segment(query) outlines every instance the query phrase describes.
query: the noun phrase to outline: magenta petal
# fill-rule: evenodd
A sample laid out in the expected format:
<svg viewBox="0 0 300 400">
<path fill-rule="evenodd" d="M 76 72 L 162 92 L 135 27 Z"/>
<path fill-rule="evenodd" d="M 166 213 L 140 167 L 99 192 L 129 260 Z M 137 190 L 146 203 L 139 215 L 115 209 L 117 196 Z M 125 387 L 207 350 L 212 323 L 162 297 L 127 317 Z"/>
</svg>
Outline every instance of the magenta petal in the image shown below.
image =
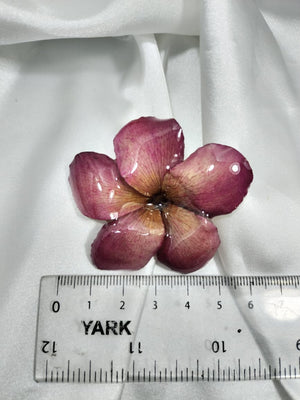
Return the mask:
<svg viewBox="0 0 300 400">
<path fill-rule="evenodd" d="M 156 253 L 162 242 L 165 232 L 160 212 L 157 210 L 145 208 L 133 212 L 122 217 L 116 221 L 109 222 L 102 228 L 92 245 L 92 259 L 95 265 L 100 269 L 110 270 L 123 269 L 137 270 L 143 267 Z"/>
<path fill-rule="evenodd" d="M 166 226 L 167 234 L 161 247 L 158 252 L 158 259 L 172 269 L 182 273 L 189 273 L 195 271 L 205 265 L 214 255 L 220 243 L 217 229 L 212 222 L 205 218 L 190 211 L 174 205 L 169 205 L 164 215 L 164 221 Z"/>
<path fill-rule="evenodd" d="M 249 186 L 253 179 L 253 175 L 252 170 L 248 162 L 243 155 L 233 148 L 228 146 L 217 144 L 208 144 L 198 149 L 182 163 L 176 165 L 165 177 L 163 184 L 163 189 L 167 194 L 168 198 L 177 204 L 189 208 L 203 211 L 211 217 L 232 212 L 241 202 L 247 193 Z"/>
<path fill-rule="evenodd" d="M 132 121 L 122 128 L 115 138 L 114 143 L 117 164 L 121 174 L 128 184 L 144 195 L 150 196 L 160 191 L 163 178 L 166 172 L 175 165 L 183 160 L 184 150 L 184 139 L 181 127 L 174 119 L 162 120 L 151 117 L 144 117 L 137 120 Z"/>
<path fill-rule="evenodd" d="M 122 215 L 126 214 L 143 206 L 147 199 L 126 184 L 119 174 L 115 161 L 105 155 L 92 152 L 84 152 L 77 155 L 76 156 L 70 166 L 70 175 L 69 179 L 73 194 L 78 207 L 83 214 L 89 217 L 102 220 L 111 219 L 115 219 Z"/>
</svg>

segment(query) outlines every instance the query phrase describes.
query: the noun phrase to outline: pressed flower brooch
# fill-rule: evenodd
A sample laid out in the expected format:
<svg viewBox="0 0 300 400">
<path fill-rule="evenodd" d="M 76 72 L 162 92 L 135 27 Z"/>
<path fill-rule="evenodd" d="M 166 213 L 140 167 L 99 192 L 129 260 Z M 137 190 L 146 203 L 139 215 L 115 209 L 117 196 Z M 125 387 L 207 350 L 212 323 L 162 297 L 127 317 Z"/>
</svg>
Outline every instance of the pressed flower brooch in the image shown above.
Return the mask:
<svg viewBox="0 0 300 400">
<path fill-rule="evenodd" d="M 82 213 L 90 218 L 107 221 L 92 244 L 91 253 L 92 261 L 98 268 L 107 270 L 128 269 L 136 270 L 145 266 L 152 256 L 157 255 L 158 260 L 172 269 L 184 273 L 190 273 L 200 268 L 213 257 L 220 243 L 217 229 L 211 221 L 212 217 L 232 212 L 242 201 L 253 178 L 252 169 L 243 155 L 231 147 L 219 144 L 208 144 L 198 149 L 184 161 L 184 136 L 181 128 L 175 119 L 162 120 L 151 117 L 143 117 L 126 124 L 114 138 L 116 161 L 105 155 L 92 152 L 83 152 L 75 156 L 70 166 L 70 175 L 69 180 L 76 203 Z"/>
</svg>

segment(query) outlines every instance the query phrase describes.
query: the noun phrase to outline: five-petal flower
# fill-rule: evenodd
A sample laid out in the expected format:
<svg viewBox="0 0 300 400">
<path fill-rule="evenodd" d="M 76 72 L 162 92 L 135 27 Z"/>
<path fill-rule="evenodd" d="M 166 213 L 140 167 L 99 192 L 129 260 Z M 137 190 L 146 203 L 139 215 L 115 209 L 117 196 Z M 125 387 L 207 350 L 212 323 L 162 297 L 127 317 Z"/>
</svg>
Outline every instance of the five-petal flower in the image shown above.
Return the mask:
<svg viewBox="0 0 300 400">
<path fill-rule="evenodd" d="M 91 254 L 94 264 L 101 269 L 141 269 L 156 253 L 159 260 L 174 270 L 184 273 L 192 272 L 202 267 L 215 253 L 220 243 L 217 229 L 210 219 L 215 216 L 232 212 L 243 199 L 253 178 L 252 169 L 243 155 L 231 147 L 219 144 L 208 144 L 198 149 L 184 161 L 184 139 L 182 129 L 174 119 L 162 120 L 151 117 L 144 117 L 126 124 L 116 136 L 114 140 L 116 161 L 105 155 L 92 152 L 84 152 L 77 155 L 70 166 L 70 183 L 75 200 L 82 213 L 91 218 L 108 221 L 102 228 L 93 243 Z"/>
</svg>

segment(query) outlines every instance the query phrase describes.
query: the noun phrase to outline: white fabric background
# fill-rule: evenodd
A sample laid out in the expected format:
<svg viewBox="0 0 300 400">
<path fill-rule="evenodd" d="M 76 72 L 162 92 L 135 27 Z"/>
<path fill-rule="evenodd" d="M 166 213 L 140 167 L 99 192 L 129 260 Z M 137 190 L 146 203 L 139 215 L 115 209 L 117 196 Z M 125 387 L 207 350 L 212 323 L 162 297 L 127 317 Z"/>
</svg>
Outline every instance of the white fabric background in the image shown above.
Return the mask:
<svg viewBox="0 0 300 400">
<path fill-rule="evenodd" d="M 247 198 L 233 214 L 215 219 L 222 242 L 218 255 L 199 273 L 208 274 L 298 274 L 300 265 L 300 167 L 299 163 L 300 149 L 300 4 L 298 0 L 183 0 L 155 1 L 135 0 L 126 1 L 92 0 L 1 0 L 0 5 L 0 160 L 1 182 L 0 343 L 1 347 L 0 400 L 75 399 L 139 399 L 144 398 L 167 399 L 254 399 L 258 397 L 274 399 L 300 399 L 300 381 L 230 383 L 109 385 L 80 385 L 38 384 L 33 381 L 33 364 L 38 290 L 40 277 L 46 274 L 98 274 L 89 261 L 89 246 L 101 225 L 80 215 L 74 204 L 68 184 L 68 166 L 76 153 L 87 150 L 102 152 L 114 157 L 112 138 L 125 123 L 140 116 L 175 117 L 184 129 L 187 156 L 203 143 L 217 142 L 233 146 L 247 157 L 254 169 L 254 180 Z M 140 273 L 171 273 L 153 259 Z"/>
</svg>

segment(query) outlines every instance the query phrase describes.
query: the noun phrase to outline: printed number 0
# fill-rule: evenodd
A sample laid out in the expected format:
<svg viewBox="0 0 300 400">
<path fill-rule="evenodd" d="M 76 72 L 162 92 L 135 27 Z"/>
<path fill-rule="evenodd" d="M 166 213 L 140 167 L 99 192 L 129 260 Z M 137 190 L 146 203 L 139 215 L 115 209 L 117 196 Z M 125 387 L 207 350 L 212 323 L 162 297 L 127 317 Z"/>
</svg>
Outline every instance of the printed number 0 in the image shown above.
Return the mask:
<svg viewBox="0 0 300 400">
<path fill-rule="evenodd" d="M 59 301 L 54 301 L 52 304 L 52 311 L 55 313 L 59 312 L 60 308 L 60 304 Z"/>
</svg>

